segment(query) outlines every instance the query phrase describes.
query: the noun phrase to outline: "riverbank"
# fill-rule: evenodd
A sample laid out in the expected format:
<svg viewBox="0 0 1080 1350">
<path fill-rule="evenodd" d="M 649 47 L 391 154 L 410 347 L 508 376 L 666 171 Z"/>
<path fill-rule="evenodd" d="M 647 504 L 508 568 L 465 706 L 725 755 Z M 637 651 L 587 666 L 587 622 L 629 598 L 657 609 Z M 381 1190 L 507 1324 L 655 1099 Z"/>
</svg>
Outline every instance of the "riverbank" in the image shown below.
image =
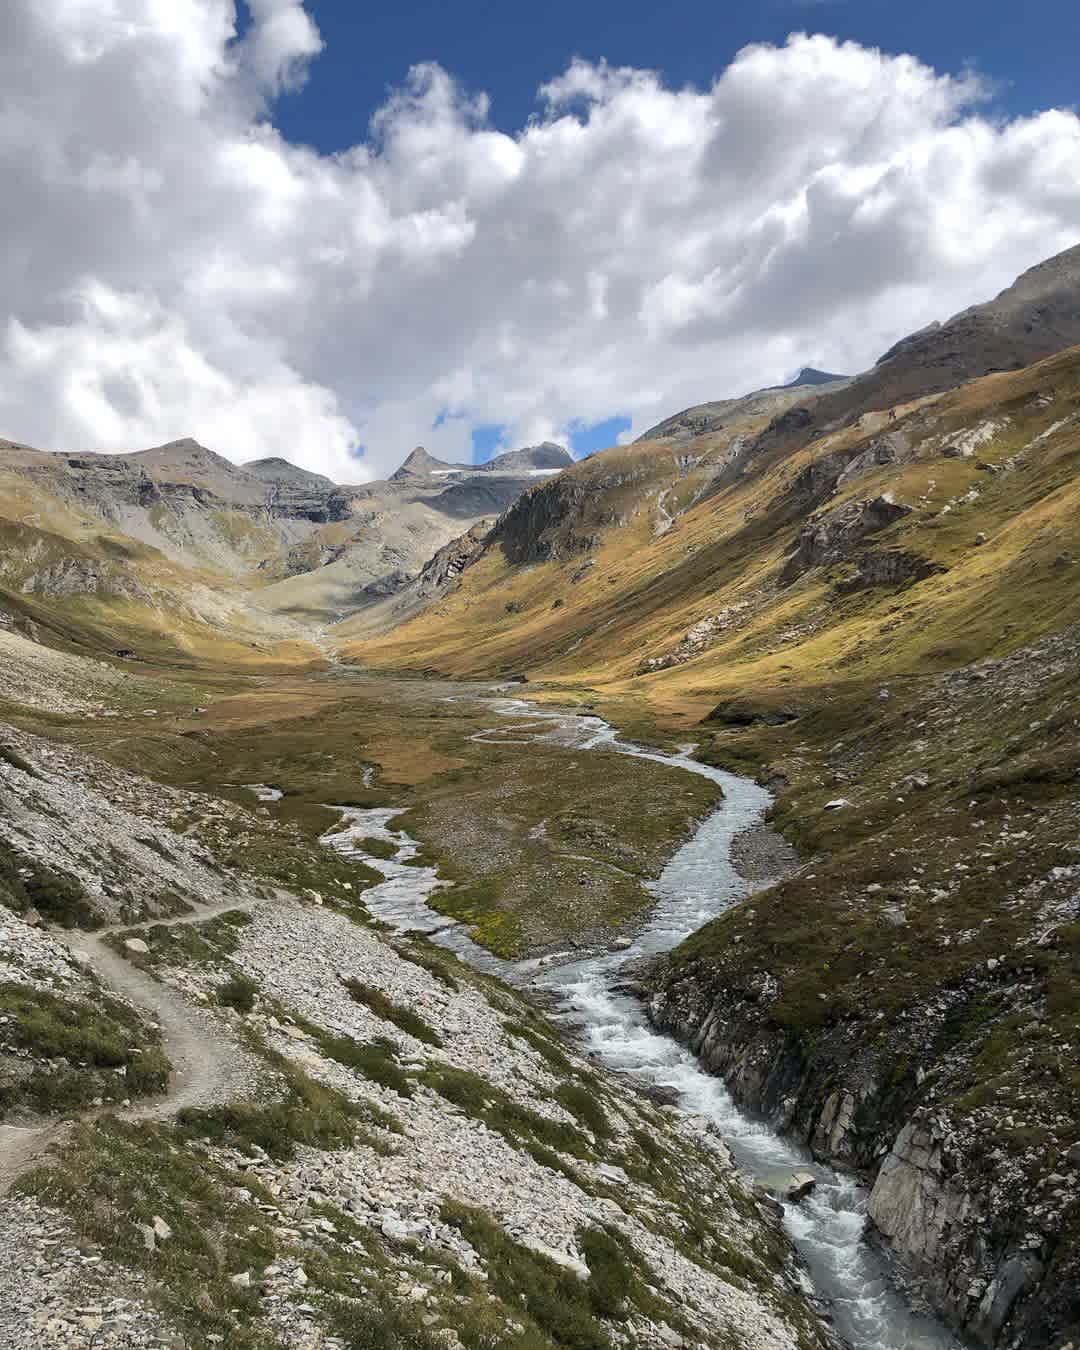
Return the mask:
<svg viewBox="0 0 1080 1350">
<path fill-rule="evenodd" d="M 0 973 L 18 994 L 17 1043 L 9 1021 L 0 1050 L 0 1117 L 20 1091 L 19 1124 L 48 1129 L 57 1087 L 77 1120 L 48 1155 L 26 1158 L 22 1132 L 0 1131 L 0 1169 L 19 1193 L 0 1209 L 0 1283 L 10 1294 L 0 1325 L 14 1350 L 45 1344 L 142 1350 L 159 1343 L 239 1350 L 491 1350 L 707 1350 L 828 1350 L 829 1337 L 805 1295 L 776 1214 L 741 1176 L 719 1139 L 688 1117 L 667 1113 L 567 1044 L 524 996 L 429 944 L 392 937 L 363 904 L 436 876 L 402 831 L 396 806 L 351 806 L 365 856 L 320 846 L 300 823 L 330 824 L 335 812 L 312 800 L 325 774 L 351 775 L 376 802 L 390 791 L 365 785 L 371 769 L 321 760 L 322 745 L 299 726 L 275 737 L 263 729 L 264 756 L 230 760 L 228 734 L 213 741 L 223 783 L 274 785 L 275 796 L 241 787 L 225 802 L 215 793 L 169 788 L 74 748 L 39 736 L 15 732 L 0 765 L 0 820 L 4 833 Z M 60 919 L 105 923 L 102 940 L 73 938 L 70 951 L 46 930 Z M 170 729 L 174 768 L 201 774 L 206 741 L 187 742 Z M 293 694 L 264 687 L 250 706 L 288 706 Z M 288 768 L 291 753 L 307 794 L 298 800 Z M 164 753 L 165 733 L 159 725 L 148 741 Z M 28 1231 L 50 1245 L 40 1262 Z M 500 751 L 474 743 L 476 761 Z M 30 846 L 51 860 L 31 865 Z"/>
<path fill-rule="evenodd" d="M 540 991 L 590 1059 L 657 1092 L 678 1094 L 677 1112 L 702 1119 L 725 1140 L 739 1166 L 772 1192 L 781 1191 L 793 1171 L 808 1167 L 815 1180 L 814 1194 L 799 1206 L 785 1205 L 785 1226 L 843 1337 L 859 1350 L 941 1350 L 954 1345 L 949 1333 L 908 1305 L 890 1277 L 886 1259 L 864 1239 L 866 1195 L 853 1179 L 836 1173 L 775 1133 L 761 1120 L 743 1115 L 719 1078 L 710 1075 L 674 1039 L 649 1027 L 643 1007 L 633 998 L 615 991 L 626 968 L 663 954 L 716 915 L 751 893 L 756 886 L 735 867 L 734 857 L 764 880 L 770 866 L 792 866 L 792 850 L 761 822 L 771 798 L 760 785 L 693 760 L 620 742 L 614 730 L 599 718 L 570 716 L 552 709 L 516 703 L 510 711 L 585 752 L 603 749 L 658 762 L 709 778 L 723 793 L 723 803 L 676 853 L 652 888 L 656 907 L 639 933 L 618 951 L 560 962 L 538 971 L 533 963 L 493 963 L 492 954 L 474 943 L 461 925 L 431 932 L 431 912 L 420 887 L 405 897 L 399 889 L 385 892 L 385 909 L 377 887 L 365 897 L 374 914 L 401 928 L 426 926 L 434 943 L 487 970 Z"/>
</svg>

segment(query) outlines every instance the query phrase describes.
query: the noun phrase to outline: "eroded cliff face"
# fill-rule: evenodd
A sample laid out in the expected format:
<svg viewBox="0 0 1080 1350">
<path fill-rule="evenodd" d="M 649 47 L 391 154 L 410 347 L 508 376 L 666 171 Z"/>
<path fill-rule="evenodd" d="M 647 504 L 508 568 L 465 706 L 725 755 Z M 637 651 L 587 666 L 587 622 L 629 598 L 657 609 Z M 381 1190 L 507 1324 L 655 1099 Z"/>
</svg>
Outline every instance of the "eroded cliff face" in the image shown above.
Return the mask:
<svg viewBox="0 0 1080 1350">
<path fill-rule="evenodd" d="M 737 1100 L 807 1144 L 816 1155 L 861 1174 L 869 1188 L 868 1215 L 878 1234 L 931 1304 L 967 1339 L 1000 1350 L 1061 1350 L 1080 1329 L 1080 1101 L 1076 1044 L 1080 1015 L 1080 854 L 1075 790 L 1080 764 L 1075 686 L 1080 630 L 1073 626 L 1002 658 L 938 677 L 884 682 L 856 707 L 835 695 L 821 708 L 791 702 L 788 720 L 773 726 L 747 709 L 720 707 L 712 754 L 733 756 L 736 745 L 770 745 L 773 769 L 786 777 L 773 817 L 801 843 L 806 863 L 789 879 L 733 907 L 656 965 L 647 979 L 649 1015 L 726 1081 Z"/>
<path fill-rule="evenodd" d="M 860 1051 L 857 1036 L 830 1035 L 810 1052 L 750 1010 L 712 1001 L 692 979 L 654 993 L 647 1005 L 652 1022 L 690 1047 L 706 1067 L 723 1078 L 738 1101 L 805 1142 L 816 1156 L 860 1173 L 869 1185 L 868 1215 L 879 1240 L 900 1259 L 899 1271 L 958 1332 L 979 1345 L 1022 1350 L 1066 1346 L 1076 1320 L 1075 1200 L 1080 1176 L 1080 1146 L 1064 1156 L 1048 1187 L 993 1158 L 994 1144 L 976 1122 L 912 1104 L 910 1094 L 894 1087 L 887 1061 Z"/>
</svg>

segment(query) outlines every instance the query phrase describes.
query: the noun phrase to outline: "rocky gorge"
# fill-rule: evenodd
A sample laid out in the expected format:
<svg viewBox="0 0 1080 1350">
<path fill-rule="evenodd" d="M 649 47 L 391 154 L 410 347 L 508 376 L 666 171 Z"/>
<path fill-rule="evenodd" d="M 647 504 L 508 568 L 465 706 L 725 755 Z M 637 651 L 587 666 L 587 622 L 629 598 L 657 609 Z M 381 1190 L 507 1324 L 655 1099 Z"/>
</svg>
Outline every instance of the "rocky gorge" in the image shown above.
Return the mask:
<svg viewBox="0 0 1080 1350">
<path fill-rule="evenodd" d="M 1068 669 L 1077 634 L 1069 631 L 1011 656 L 906 692 L 902 718 L 922 734 L 906 747 L 898 740 L 883 778 L 867 782 L 865 733 L 851 734 L 832 746 L 833 782 L 860 783 L 858 803 L 837 797 L 822 815 L 871 812 L 901 803 L 888 850 L 863 866 L 807 862 L 762 914 L 753 906 L 698 934 L 647 977 L 649 1018 L 690 1047 L 708 1069 L 725 1079 L 736 1099 L 806 1144 L 814 1156 L 849 1167 L 870 1185 L 867 1210 L 876 1230 L 947 1320 L 977 1345 L 1059 1346 L 1075 1315 L 1077 1185 L 1080 1181 L 1080 1149 L 1069 1093 L 1042 1095 L 1039 1084 L 1063 1080 L 1071 1054 L 1075 920 L 1080 902 L 1074 804 L 1068 794 L 1039 793 L 1038 804 L 996 801 L 1004 780 L 964 771 L 964 753 L 954 739 L 951 764 L 927 772 L 927 751 L 949 726 L 974 728 L 991 705 L 1001 720 L 1023 715 Z M 815 880 L 833 890 L 818 922 L 838 927 L 815 948 L 818 978 L 802 982 L 768 926 L 783 922 L 784 889 Z M 952 811 L 975 818 L 977 869 L 970 851 L 958 848 L 964 829 L 954 820 L 948 847 L 934 858 L 917 825 L 931 813 L 926 798 L 944 790 L 963 800 Z M 1051 768 L 1046 751 L 1066 725 L 1050 717 L 1048 724 L 1028 724 L 1032 755 L 1065 789 L 1072 768 Z M 911 962 L 923 969 L 915 992 L 896 1006 L 897 971 Z M 985 865 L 1008 856 L 1011 870 L 987 905 Z M 878 971 L 894 989 L 867 985 Z M 859 925 L 858 951 L 853 950 L 851 924 Z M 1005 1044 L 1017 1040 L 1006 1071 Z"/>
</svg>

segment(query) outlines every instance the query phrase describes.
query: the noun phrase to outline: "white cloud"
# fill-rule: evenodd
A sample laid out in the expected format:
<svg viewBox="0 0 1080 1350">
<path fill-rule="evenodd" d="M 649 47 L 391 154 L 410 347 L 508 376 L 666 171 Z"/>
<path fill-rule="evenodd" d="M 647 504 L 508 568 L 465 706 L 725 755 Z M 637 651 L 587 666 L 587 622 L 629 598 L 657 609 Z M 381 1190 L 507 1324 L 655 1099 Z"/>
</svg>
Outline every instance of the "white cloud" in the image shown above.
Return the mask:
<svg viewBox="0 0 1080 1350">
<path fill-rule="evenodd" d="M 369 141 L 335 157 L 287 143 L 273 127 L 273 97 L 302 84 L 322 39 L 300 0 L 252 0 L 252 26 L 240 41 L 230 0 L 11 0 L 0 11 L 0 295 L 0 434 L 56 448 L 133 448 L 190 433 L 237 459 L 277 453 L 345 479 L 388 470 L 418 441 L 451 458 L 467 454 L 472 426 L 504 424 L 510 445 L 626 413 L 637 430 L 684 405 L 775 382 L 806 360 L 846 371 L 864 367 L 899 336 L 993 293 L 1022 269 L 1080 238 L 1080 121 L 1065 109 L 1003 123 L 980 117 L 978 81 L 941 75 L 914 60 L 814 36 L 744 49 L 707 90 L 668 88 L 655 73 L 577 62 L 539 91 L 539 115 L 512 137 L 492 128 L 485 95 L 461 90 L 438 66 L 417 67 L 374 119 Z"/>
</svg>

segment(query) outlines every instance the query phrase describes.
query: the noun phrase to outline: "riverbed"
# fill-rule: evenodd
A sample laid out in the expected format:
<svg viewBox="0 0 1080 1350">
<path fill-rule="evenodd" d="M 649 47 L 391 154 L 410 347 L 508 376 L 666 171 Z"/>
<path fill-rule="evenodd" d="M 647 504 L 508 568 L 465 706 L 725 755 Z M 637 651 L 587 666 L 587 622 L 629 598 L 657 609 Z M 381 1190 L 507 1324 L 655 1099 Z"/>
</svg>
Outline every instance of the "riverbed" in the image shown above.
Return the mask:
<svg viewBox="0 0 1080 1350">
<path fill-rule="evenodd" d="M 506 697 L 491 702 L 498 720 L 473 739 L 494 743 L 524 744 L 547 738 L 580 750 L 634 755 L 706 777 L 720 786 L 725 799 L 676 853 L 651 887 L 657 903 L 645 927 L 624 949 L 576 959 L 572 951 L 538 960 L 511 963 L 472 942 L 465 928 L 428 908 L 427 899 L 440 883 L 433 868 L 414 865 L 417 844 L 389 827 L 396 810 L 343 810 L 341 826 L 325 836 L 325 843 L 383 873 L 385 881 L 366 890 L 363 899 L 371 914 L 401 931 L 420 931 L 475 966 L 515 984 L 544 990 L 557 1003 L 554 1015 L 572 1025 L 583 1050 L 609 1069 L 679 1092 L 679 1109 L 714 1120 L 742 1170 L 775 1192 L 796 1169 L 815 1175 L 814 1193 L 797 1204 L 785 1203 L 785 1224 L 819 1295 L 830 1303 L 837 1331 L 856 1350 L 959 1350 L 959 1343 L 936 1321 L 910 1307 L 891 1279 L 887 1259 L 866 1240 L 866 1193 L 856 1180 L 813 1160 L 807 1151 L 738 1107 L 721 1079 L 706 1073 L 688 1050 L 650 1025 L 638 1000 L 613 991 L 625 964 L 665 952 L 732 905 L 767 883 L 767 878 L 748 879 L 736 870 L 731 857 L 733 840 L 760 825 L 772 796 L 753 781 L 697 762 L 687 752 L 668 754 L 623 742 L 603 719 L 542 708 Z M 370 858 L 359 846 L 364 837 L 382 838 L 397 847 L 393 860 Z"/>
</svg>

